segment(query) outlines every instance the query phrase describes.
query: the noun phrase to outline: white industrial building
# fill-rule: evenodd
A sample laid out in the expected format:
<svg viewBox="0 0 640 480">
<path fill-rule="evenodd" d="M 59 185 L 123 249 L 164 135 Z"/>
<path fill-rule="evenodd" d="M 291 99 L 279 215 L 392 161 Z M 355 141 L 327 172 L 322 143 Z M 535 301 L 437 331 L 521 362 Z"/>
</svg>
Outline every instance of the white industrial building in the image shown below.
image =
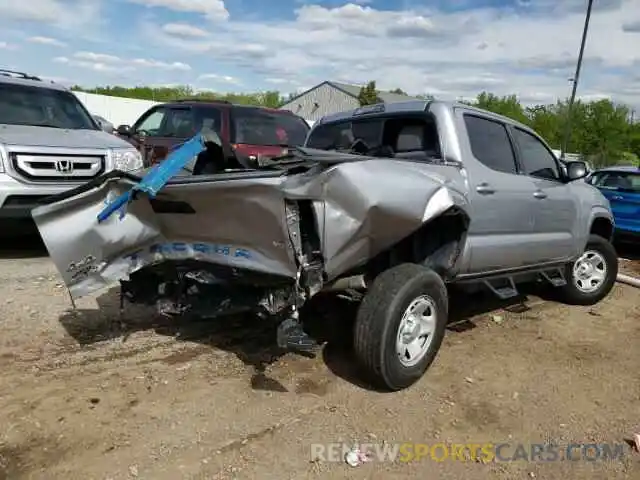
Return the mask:
<svg viewBox="0 0 640 480">
<path fill-rule="evenodd" d="M 110 96 L 74 91 L 75 95 L 85 106 L 91 114 L 100 116 L 111 122 L 114 126 L 123 125 L 131 125 L 147 110 L 159 102 Z"/>
<path fill-rule="evenodd" d="M 358 85 L 347 84 L 331 81 L 325 81 L 302 93 L 296 96 L 280 107 L 280 109 L 289 110 L 305 119 L 308 122 L 313 122 L 318 120 L 324 116 L 357 108 L 360 106 L 358 96 L 362 87 Z M 381 101 L 386 103 L 390 103 L 410 100 L 414 98 L 407 95 L 396 93 L 379 91 L 378 96 Z"/>
</svg>

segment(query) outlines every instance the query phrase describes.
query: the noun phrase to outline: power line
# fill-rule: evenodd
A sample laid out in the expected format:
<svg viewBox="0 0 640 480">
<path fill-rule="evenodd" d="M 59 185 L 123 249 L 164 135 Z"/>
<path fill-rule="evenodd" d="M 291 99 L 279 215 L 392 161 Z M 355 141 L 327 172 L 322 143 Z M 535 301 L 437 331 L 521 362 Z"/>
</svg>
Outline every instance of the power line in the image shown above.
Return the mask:
<svg viewBox="0 0 640 480">
<path fill-rule="evenodd" d="M 593 0 L 589 0 L 588 3 L 585 21 L 581 43 L 575 74 L 572 80 L 573 84 L 572 91 L 567 111 L 567 117 L 565 123 L 565 129 L 563 142 L 561 148 L 561 154 L 560 158 L 564 161 L 571 133 L 571 115 L 577 89 L 587 37 L 592 8 Z"/>
</svg>

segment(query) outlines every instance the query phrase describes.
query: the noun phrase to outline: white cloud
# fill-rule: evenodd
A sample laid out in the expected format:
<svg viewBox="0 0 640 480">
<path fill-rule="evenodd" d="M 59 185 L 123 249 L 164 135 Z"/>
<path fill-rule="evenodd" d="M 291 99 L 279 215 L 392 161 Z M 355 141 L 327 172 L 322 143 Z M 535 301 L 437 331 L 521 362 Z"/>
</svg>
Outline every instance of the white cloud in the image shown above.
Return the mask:
<svg viewBox="0 0 640 480">
<path fill-rule="evenodd" d="M 223 88 L 226 76 L 241 81 L 244 89 L 262 89 L 271 85 L 286 92 L 326 80 L 340 80 L 357 83 L 376 80 L 380 88 L 390 89 L 398 87 L 410 93 L 430 93 L 447 98 L 469 98 L 486 89 L 500 95 L 513 93 L 530 102 L 552 101 L 569 95 L 571 86 L 567 79 L 573 75 L 583 27 L 586 0 L 520 0 L 521 5 L 507 9 L 478 8 L 473 0 L 444 0 L 397 2 L 395 11 L 373 9 L 373 3 L 354 0 L 334 8 L 318 5 L 316 0 L 301 0 L 293 16 L 279 19 L 270 14 L 268 21 L 257 11 L 250 17 L 230 18 L 223 2 L 219 0 L 123 0 L 116 2 L 104 0 L 33 0 L 28 4 L 5 2 L 0 6 L 0 23 L 6 18 L 15 25 L 15 18 L 31 16 L 54 22 L 56 15 L 75 17 L 76 10 L 60 6 L 90 4 L 95 11 L 100 11 L 100 1 L 111 24 L 99 30 L 111 44 L 110 49 L 86 42 L 67 42 L 78 50 L 88 50 L 65 57 L 68 65 L 83 66 L 87 71 L 74 70 L 78 82 L 89 84 L 104 83 L 98 71 L 132 71 L 129 81 L 139 83 L 209 82 Z M 638 0 L 597 0 L 593 13 L 578 94 L 585 97 L 609 94 L 618 100 L 640 105 L 640 65 Z M 113 25 L 134 4 L 149 6 L 149 12 L 138 18 L 135 26 Z M 161 59 L 147 60 L 142 51 L 161 52 Z M 453 3 L 455 11 L 439 11 L 436 6 Z M 71 77 L 64 68 L 48 73 Z M 16 59 L 5 54 L 4 64 L 15 63 Z M 205 19 L 221 20 L 213 28 Z M 8 36 L 3 34 L 3 40 L 12 41 L 19 35 Z M 430 4 L 430 9 L 405 6 Z M 44 29 L 29 34 L 50 34 Z M 55 37 L 66 41 L 68 37 L 56 33 Z M 77 32 L 87 32 L 89 28 L 81 27 Z M 474 8 L 463 12 L 465 6 Z"/>
<path fill-rule="evenodd" d="M 0 16 L 16 20 L 29 20 L 55 23 L 64 12 L 64 5 L 60 2 L 56 0 L 32 0 L 34 1 L 14 2 L 8 1 L 4 2 L 0 2 Z"/>
<path fill-rule="evenodd" d="M 640 19 L 639 19 L 631 21 L 625 22 L 622 26 L 623 31 L 633 33 L 640 33 Z"/>
<path fill-rule="evenodd" d="M 182 62 L 166 62 L 154 60 L 139 58 L 129 60 L 123 60 L 124 63 L 128 63 L 145 68 L 154 68 L 168 70 L 190 71 L 191 67 L 189 65 Z"/>
<path fill-rule="evenodd" d="M 72 58 L 66 57 L 57 57 L 53 59 L 54 62 L 101 72 L 119 72 L 119 73 L 136 70 L 139 67 L 145 69 L 155 69 L 181 71 L 190 71 L 191 67 L 187 64 L 180 62 L 167 62 L 150 59 L 138 58 L 131 59 L 123 58 L 109 54 L 81 51 L 73 54 Z"/>
<path fill-rule="evenodd" d="M 118 57 L 113 55 L 98 53 L 84 51 L 74 53 L 74 58 L 84 61 L 96 62 L 113 63 L 120 63 L 123 61 Z"/>
<path fill-rule="evenodd" d="M 131 67 L 122 66 L 101 62 L 94 62 L 83 60 L 79 60 L 62 56 L 60 57 L 55 57 L 52 61 L 56 63 L 63 64 L 72 67 L 77 67 L 101 73 L 119 73 L 131 71 Z"/>
<path fill-rule="evenodd" d="M 4 41 L 0 41 L 0 50 L 15 50 L 17 47 L 14 45 Z"/>
<path fill-rule="evenodd" d="M 27 38 L 27 42 L 33 43 L 52 46 L 61 47 L 65 47 L 66 43 L 56 39 L 48 37 L 40 36 L 34 36 Z"/>
<path fill-rule="evenodd" d="M 219 82 L 231 84 L 237 84 L 235 85 L 242 84 L 240 80 L 232 76 L 211 73 L 203 74 L 196 79 L 200 82 L 210 80 L 215 82 Z"/>
<path fill-rule="evenodd" d="M 30 21 L 46 23 L 67 29 L 82 25 L 86 28 L 92 23 L 99 22 L 100 16 L 101 0 L 35 0 L 21 1 L 1 0 L 0 5 L 0 19 L 14 21 Z"/>
<path fill-rule="evenodd" d="M 210 37 L 193 41 L 157 35 L 152 39 L 160 45 L 188 54 L 206 54 L 207 62 L 222 61 L 251 72 L 263 82 L 276 85 L 313 84 L 328 79 L 364 82 L 374 78 L 382 88 L 399 88 L 414 93 L 432 93 L 453 98 L 473 96 L 484 89 L 500 94 L 514 93 L 532 101 L 565 97 L 571 92 L 568 78 L 573 75 L 584 21 L 584 0 L 568 0 L 560 6 L 550 0 L 530 0 L 530 14 L 486 8 L 449 13 L 436 11 L 381 11 L 368 6 L 349 4 L 334 8 L 303 4 L 296 12 L 295 20 L 264 23 L 231 21 Z M 599 95 L 608 89 L 615 98 L 640 104 L 640 96 L 632 95 L 630 71 L 640 75 L 640 51 L 636 47 L 635 35 L 622 28 L 634 15 L 637 0 L 603 0 L 593 14 L 579 91 L 580 96 Z M 624 74 L 603 78 L 610 69 L 627 70 Z M 152 38 L 149 29 L 144 38 Z"/>
<path fill-rule="evenodd" d="M 206 38 L 210 35 L 206 31 L 202 29 L 188 24 L 180 23 L 170 23 L 162 26 L 162 30 L 166 33 L 170 35 L 174 35 L 179 37 L 192 38 Z"/>
<path fill-rule="evenodd" d="M 292 83 L 292 81 L 288 79 L 282 78 L 272 77 L 268 77 L 270 78 L 265 78 L 265 82 L 276 85 L 288 85 Z"/>
<path fill-rule="evenodd" d="M 223 0 L 128 0 L 129 2 L 144 5 L 151 8 L 155 7 L 159 7 L 181 12 L 186 12 L 203 14 L 209 19 L 213 21 L 227 20 L 229 17 L 229 13 L 226 8 Z"/>
</svg>

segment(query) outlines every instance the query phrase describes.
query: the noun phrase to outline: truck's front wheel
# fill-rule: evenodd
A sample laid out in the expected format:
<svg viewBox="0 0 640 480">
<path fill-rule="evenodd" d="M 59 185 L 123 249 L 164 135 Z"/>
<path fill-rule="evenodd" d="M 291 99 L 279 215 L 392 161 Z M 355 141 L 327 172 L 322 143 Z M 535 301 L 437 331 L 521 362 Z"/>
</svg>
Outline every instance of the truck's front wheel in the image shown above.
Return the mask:
<svg viewBox="0 0 640 480">
<path fill-rule="evenodd" d="M 420 379 L 434 360 L 444 337 L 448 314 L 448 299 L 445 284 L 438 274 L 422 266 L 413 264 L 402 264 L 386 271 L 377 276 L 359 308 L 355 325 L 354 340 L 354 347 L 357 358 L 372 382 L 378 387 L 394 391 L 400 390 L 410 386 Z"/>
<path fill-rule="evenodd" d="M 594 305 L 608 295 L 615 283 L 618 271 L 618 256 L 613 246 L 608 240 L 596 235 L 591 235 L 584 252 L 576 262 L 566 266 L 565 276 L 568 284 L 559 288 L 559 300 L 572 305 Z"/>
</svg>

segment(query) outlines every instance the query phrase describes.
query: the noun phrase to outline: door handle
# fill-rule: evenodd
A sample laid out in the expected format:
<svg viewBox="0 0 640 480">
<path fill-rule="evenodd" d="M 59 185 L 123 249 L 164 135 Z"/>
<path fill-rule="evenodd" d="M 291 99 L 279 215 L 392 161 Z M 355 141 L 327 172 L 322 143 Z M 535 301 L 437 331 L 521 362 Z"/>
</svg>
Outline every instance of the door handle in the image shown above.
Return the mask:
<svg viewBox="0 0 640 480">
<path fill-rule="evenodd" d="M 535 198 L 539 199 L 543 199 L 547 198 L 547 194 L 542 191 L 537 191 L 533 194 Z"/>
<path fill-rule="evenodd" d="M 612 198 L 612 200 L 622 200 L 623 198 L 623 197 L 618 195 L 614 195 L 610 198 Z"/>
<path fill-rule="evenodd" d="M 485 183 L 480 183 L 476 188 L 477 193 L 486 195 L 495 193 L 495 191 L 489 184 Z"/>
</svg>

